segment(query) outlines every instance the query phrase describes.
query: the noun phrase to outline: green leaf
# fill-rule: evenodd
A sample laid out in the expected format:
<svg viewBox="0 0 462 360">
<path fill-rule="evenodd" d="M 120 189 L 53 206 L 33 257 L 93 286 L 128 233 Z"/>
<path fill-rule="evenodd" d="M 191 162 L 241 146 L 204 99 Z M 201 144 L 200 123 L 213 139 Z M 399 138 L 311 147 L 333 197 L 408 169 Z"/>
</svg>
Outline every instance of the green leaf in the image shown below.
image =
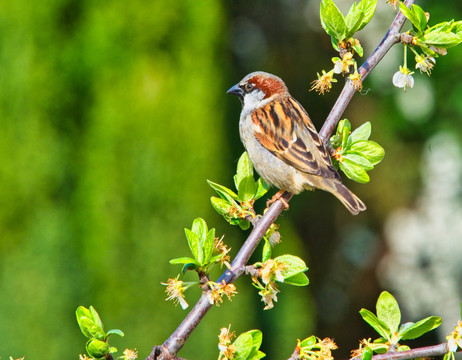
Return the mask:
<svg viewBox="0 0 462 360">
<path fill-rule="evenodd" d="M 76 315 L 77 321 L 80 318 L 84 317 L 91 318 L 92 315 L 91 314 L 90 310 L 86 308 L 83 306 L 79 306 L 76 310 Z"/>
<path fill-rule="evenodd" d="M 358 31 L 364 28 L 371 20 L 375 12 L 376 8 L 377 0 L 363 0 L 358 4 L 358 8 L 362 8 L 361 9 L 364 14 L 364 17 L 360 26 L 357 31 Z"/>
<path fill-rule="evenodd" d="M 426 56 L 427 55 L 433 57 L 438 57 L 438 53 L 432 50 L 427 46 L 423 43 L 418 41 L 418 44 L 420 48 Z"/>
<path fill-rule="evenodd" d="M 420 6 L 413 4 L 412 4 L 411 8 L 415 15 L 417 19 L 416 25 L 413 24 L 420 35 L 423 31 L 424 31 L 427 25 L 427 19 L 424 11 Z"/>
<path fill-rule="evenodd" d="M 342 119 L 344 120 L 340 120 L 337 129 L 337 135 L 342 135 L 345 129 L 347 130 L 348 134 L 351 132 L 351 124 L 348 119 Z"/>
<path fill-rule="evenodd" d="M 284 270 L 281 271 L 282 276 L 283 274 L 284 279 L 291 277 L 299 273 L 302 273 L 308 270 L 304 261 L 298 257 L 291 255 L 283 255 L 275 258 L 274 260 L 278 262 L 279 263 L 283 263 L 285 266 Z"/>
<path fill-rule="evenodd" d="M 363 319 L 382 337 L 385 339 L 390 339 L 391 337 L 390 331 L 386 324 L 377 318 L 377 316 L 368 310 L 364 308 L 360 310 L 360 313 Z"/>
<path fill-rule="evenodd" d="M 345 149 L 347 142 L 348 138 L 350 135 L 351 129 L 351 125 L 347 118 L 339 121 L 335 135 L 330 138 L 331 142 L 333 148 L 337 149 L 340 145 L 343 149 Z"/>
<path fill-rule="evenodd" d="M 202 265 L 203 265 L 207 264 L 210 260 L 213 253 L 214 246 L 215 240 L 215 229 L 213 228 L 209 230 L 206 236 L 202 245 L 203 249 L 204 257 L 204 261 Z"/>
<path fill-rule="evenodd" d="M 410 327 L 405 330 L 401 335 L 402 340 L 408 340 L 417 338 L 430 331 L 440 326 L 442 322 L 441 318 L 436 316 L 430 316 L 416 323 Z"/>
<path fill-rule="evenodd" d="M 238 192 L 239 197 L 241 200 L 246 202 L 252 200 L 257 190 L 257 185 L 254 179 L 253 174 L 252 176 L 248 176 L 241 179 L 239 183 Z"/>
<path fill-rule="evenodd" d="M 267 260 L 271 258 L 272 254 L 272 248 L 270 242 L 264 237 L 265 242 L 263 247 L 262 254 L 262 262 L 266 262 Z"/>
<path fill-rule="evenodd" d="M 364 56 L 363 55 L 363 50 L 362 46 L 358 43 L 357 45 L 356 43 L 352 46 L 353 48 L 360 57 Z"/>
<path fill-rule="evenodd" d="M 396 333 L 400 324 L 401 320 L 401 314 L 398 303 L 394 297 L 387 291 L 383 291 L 380 295 L 377 302 L 376 306 L 377 316 L 379 320 L 386 324 L 388 328 L 392 333 Z"/>
<path fill-rule="evenodd" d="M 333 135 L 332 135 L 329 140 L 331 145 L 333 149 L 337 149 L 341 144 L 341 139 L 339 135 L 337 134 Z"/>
<path fill-rule="evenodd" d="M 410 328 L 416 324 L 412 322 L 408 322 L 401 324 L 401 325 L 398 331 L 398 335 L 401 340 L 402 335 Z"/>
<path fill-rule="evenodd" d="M 368 346 L 366 346 L 363 350 L 361 358 L 361 360 L 371 360 L 373 355 L 373 350 Z"/>
<path fill-rule="evenodd" d="M 423 42 L 428 45 L 433 45 L 437 47 L 444 48 L 449 48 L 458 45 L 462 40 L 462 36 L 451 32 L 439 32 L 433 31 L 423 36 Z"/>
<path fill-rule="evenodd" d="M 450 20 L 452 21 L 439 23 L 430 27 L 425 30 L 424 34 L 427 34 L 431 32 L 450 32 L 453 27 L 454 23 L 454 20 Z"/>
<path fill-rule="evenodd" d="M 200 263 L 201 263 L 201 259 L 203 258 L 202 250 L 200 246 L 200 241 L 198 235 L 189 229 L 185 228 L 184 230 L 187 238 L 189 247 L 195 259 Z"/>
<path fill-rule="evenodd" d="M 355 2 L 354 2 L 345 18 L 345 23 L 347 28 L 347 32 L 346 37 L 348 38 L 352 36 L 358 30 L 362 23 L 365 15 L 361 7 L 357 7 Z"/>
<path fill-rule="evenodd" d="M 382 354 L 386 353 L 389 349 L 389 347 L 388 340 L 384 338 L 378 338 L 373 341 L 373 345 L 372 348 L 374 352 L 378 354 Z"/>
<path fill-rule="evenodd" d="M 193 222 L 191 229 L 191 231 L 197 235 L 199 239 L 200 243 L 202 243 L 208 231 L 207 225 L 205 221 L 201 218 L 195 218 Z"/>
<path fill-rule="evenodd" d="M 248 360 L 258 360 L 263 358 L 267 355 L 266 354 L 259 350 L 252 356 L 248 358 L 250 359 Z"/>
<path fill-rule="evenodd" d="M 248 333 L 243 333 L 239 335 L 233 344 L 236 348 L 235 359 L 238 360 L 247 360 L 252 351 L 253 347 L 253 339 L 252 335 L 247 332 Z"/>
<path fill-rule="evenodd" d="M 94 358 L 100 358 L 105 357 L 108 353 L 109 355 L 109 346 L 107 342 L 96 339 L 91 339 L 87 342 L 86 346 L 86 350 L 89 355 Z"/>
<path fill-rule="evenodd" d="M 214 256 L 210 259 L 210 263 L 212 264 L 219 261 L 223 256 L 223 254 L 219 253 L 221 254 L 218 254 Z"/>
<path fill-rule="evenodd" d="M 418 15 L 417 15 L 413 9 L 412 10 L 407 7 L 404 3 L 400 2 L 399 4 L 399 8 L 400 10 L 406 18 L 410 20 L 413 25 L 415 29 L 419 31 L 420 24 L 420 20 Z"/>
<path fill-rule="evenodd" d="M 247 152 L 244 152 L 238 160 L 236 176 L 235 174 L 234 179 L 236 189 L 239 189 L 240 183 L 244 178 L 249 177 L 253 177 L 253 166 L 249 156 Z"/>
<path fill-rule="evenodd" d="M 305 273 L 302 272 L 286 278 L 284 278 L 284 284 L 286 284 L 296 286 L 305 286 L 309 285 L 309 279 Z"/>
<path fill-rule="evenodd" d="M 339 121 L 339 123 L 337 127 L 336 134 L 332 137 L 330 138 L 331 144 L 333 148 L 337 148 L 341 146 L 343 148 L 345 148 L 347 141 L 349 135 L 351 130 L 351 125 L 347 118 Z"/>
<path fill-rule="evenodd" d="M 400 345 L 397 347 L 397 351 L 399 352 L 411 350 L 411 348 L 407 345 Z"/>
<path fill-rule="evenodd" d="M 211 197 L 211 203 L 213 208 L 220 214 L 226 217 L 229 217 L 229 213 L 231 209 L 235 206 L 235 203 L 231 204 L 228 201 L 221 198 L 215 197 Z"/>
<path fill-rule="evenodd" d="M 173 265 L 180 264 L 187 264 L 192 263 L 198 265 L 196 266 L 200 266 L 200 265 L 196 260 L 196 259 L 189 257 L 179 257 L 181 258 L 176 258 L 169 261 L 169 263 Z"/>
<path fill-rule="evenodd" d="M 238 224 L 241 229 L 245 231 L 246 230 L 250 228 L 250 222 L 246 220 L 239 220 Z"/>
<path fill-rule="evenodd" d="M 462 20 L 460 20 L 458 21 L 453 23 L 451 27 L 451 31 L 459 35 L 462 35 Z"/>
<path fill-rule="evenodd" d="M 380 163 L 383 158 L 385 154 L 385 150 L 377 143 L 373 141 L 367 141 L 364 140 L 353 143 L 349 150 L 360 154 L 368 160 L 373 165 Z"/>
<path fill-rule="evenodd" d="M 369 121 L 363 124 L 352 132 L 349 138 L 349 144 L 353 144 L 356 142 L 363 140 L 368 140 L 370 136 L 371 132 L 371 124 Z"/>
<path fill-rule="evenodd" d="M 370 179 L 366 171 L 361 167 L 357 165 L 346 159 L 345 161 L 339 163 L 340 168 L 345 174 L 350 179 L 360 183 L 365 183 L 369 182 Z"/>
<path fill-rule="evenodd" d="M 209 180 L 207 180 L 208 184 L 217 192 L 222 199 L 228 200 L 228 202 L 232 203 L 233 201 L 234 200 L 239 201 L 239 199 L 238 195 L 228 188 L 219 184 L 213 182 Z"/>
<path fill-rule="evenodd" d="M 341 135 L 342 141 L 341 146 L 342 150 L 346 150 L 347 149 L 347 145 L 349 142 L 350 131 L 349 131 L 347 127 L 345 127 L 342 129 L 342 133 Z"/>
<path fill-rule="evenodd" d="M 335 4 L 332 0 L 322 0 L 321 3 L 320 13 L 321 19 L 321 23 L 323 27 L 328 34 L 333 37 L 338 41 L 341 41 L 345 39 L 347 30 L 344 17 L 343 16 Z"/>
<path fill-rule="evenodd" d="M 338 40 L 332 36 L 331 37 L 331 41 L 332 47 L 333 47 L 335 51 L 339 52 L 340 50 L 340 48 L 338 44 Z"/>
<path fill-rule="evenodd" d="M 89 309 L 88 309 L 83 306 L 79 306 L 76 310 L 76 318 L 79 326 L 83 335 L 89 338 L 92 337 L 91 332 L 90 334 L 90 329 L 94 324 L 92 320 L 91 321 L 91 316 L 92 316 Z"/>
<path fill-rule="evenodd" d="M 262 332 L 259 330 L 251 330 L 246 333 L 250 334 L 252 338 L 252 350 L 248 357 L 248 359 L 254 359 L 256 360 L 261 358 L 265 356 L 264 352 L 259 351 L 262 341 Z"/>
<path fill-rule="evenodd" d="M 309 348 L 316 344 L 317 342 L 316 336 L 313 335 L 305 339 L 300 343 L 300 347 L 303 348 Z"/>
<path fill-rule="evenodd" d="M 95 338 L 103 341 L 106 335 L 103 329 L 103 324 L 97 312 L 91 305 L 89 309 L 87 309 L 83 306 L 79 306 L 76 311 L 76 315 L 77 321 L 82 333 L 89 338 Z"/>
<path fill-rule="evenodd" d="M 90 309 L 91 319 L 94 323 L 94 324 L 102 329 L 103 329 L 103 324 L 99 315 L 96 310 L 93 306 L 90 306 L 89 311 Z"/>
<path fill-rule="evenodd" d="M 450 20 L 452 21 L 440 23 L 429 28 L 424 32 L 424 36 L 417 39 L 418 45 L 422 47 L 422 44 L 431 45 L 438 48 L 448 48 L 457 45 L 461 42 L 462 38 L 462 21 L 453 22 L 454 20 Z M 429 50 L 422 49 L 426 52 Z"/>
<path fill-rule="evenodd" d="M 197 240 L 194 236 L 193 241 L 198 241 L 197 248 L 197 260 L 201 266 L 207 263 L 211 256 L 212 255 L 215 235 L 215 229 L 211 229 L 209 232 L 206 222 L 201 218 L 196 218 L 193 222 L 191 229 L 191 232 L 197 235 Z"/>
<path fill-rule="evenodd" d="M 106 337 L 108 337 L 113 334 L 118 335 L 122 337 L 124 337 L 124 332 L 118 329 L 112 329 L 108 331 L 106 335 L 108 336 Z"/>
<path fill-rule="evenodd" d="M 263 178 L 259 178 L 257 182 L 257 189 L 255 194 L 254 199 L 258 199 L 265 195 L 269 189 L 270 187 L 270 185 L 269 184 L 265 182 Z"/>
<path fill-rule="evenodd" d="M 91 331 L 92 327 L 94 327 L 94 323 L 87 317 L 86 316 L 82 316 L 77 318 L 78 324 L 84 336 L 88 338 L 92 338 L 93 336 L 92 332 Z"/>
<path fill-rule="evenodd" d="M 348 151 L 344 153 L 343 152 L 342 157 L 343 161 L 348 161 L 354 164 L 359 166 L 365 170 L 366 171 L 372 170 L 374 167 L 369 160 L 364 157 L 363 156 L 352 152 Z"/>
</svg>

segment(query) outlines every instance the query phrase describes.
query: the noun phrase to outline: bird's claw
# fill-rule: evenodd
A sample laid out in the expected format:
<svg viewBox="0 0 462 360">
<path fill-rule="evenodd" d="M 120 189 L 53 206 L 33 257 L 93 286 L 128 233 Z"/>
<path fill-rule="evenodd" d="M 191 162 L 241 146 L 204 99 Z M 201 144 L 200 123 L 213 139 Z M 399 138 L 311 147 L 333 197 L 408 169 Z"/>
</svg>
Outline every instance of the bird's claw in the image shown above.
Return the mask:
<svg viewBox="0 0 462 360">
<path fill-rule="evenodd" d="M 289 209 L 289 205 L 288 203 L 282 196 L 284 192 L 284 190 L 280 190 L 269 200 L 266 202 L 267 208 L 275 202 L 279 200 L 283 205 L 286 211 L 287 210 Z"/>
</svg>

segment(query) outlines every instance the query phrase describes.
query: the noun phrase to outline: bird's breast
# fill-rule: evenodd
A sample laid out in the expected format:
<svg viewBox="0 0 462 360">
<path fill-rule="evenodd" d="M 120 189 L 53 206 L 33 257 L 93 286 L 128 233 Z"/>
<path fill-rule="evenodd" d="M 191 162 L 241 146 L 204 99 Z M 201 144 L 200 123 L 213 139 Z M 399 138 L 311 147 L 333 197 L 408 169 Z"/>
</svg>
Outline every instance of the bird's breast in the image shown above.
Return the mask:
<svg viewBox="0 0 462 360">
<path fill-rule="evenodd" d="M 240 125 L 240 136 L 257 173 L 269 184 L 281 189 L 289 191 L 296 194 L 301 192 L 305 187 L 306 182 L 302 173 L 285 163 L 264 147 L 261 144 L 255 135 L 255 127 L 250 114 L 241 118 Z"/>
</svg>

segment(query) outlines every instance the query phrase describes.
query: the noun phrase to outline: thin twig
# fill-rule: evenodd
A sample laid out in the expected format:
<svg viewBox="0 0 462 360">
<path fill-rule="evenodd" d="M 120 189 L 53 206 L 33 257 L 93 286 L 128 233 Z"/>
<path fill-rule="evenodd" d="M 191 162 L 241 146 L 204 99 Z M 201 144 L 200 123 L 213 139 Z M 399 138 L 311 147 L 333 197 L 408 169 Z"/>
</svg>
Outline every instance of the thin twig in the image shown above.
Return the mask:
<svg viewBox="0 0 462 360">
<path fill-rule="evenodd" d="M 447 343 L 443 343 L 441 344 L 413 349 L 405 351 L 388 352 L 384 354 L 379 354 L 372 357 L 372 360 L 406 360 L 426 357 L 431 357 L 440 356 L 444 355 L 449 352 Z M 350 360 L 359 360 L 361 357 L 357 357 Z"/>
<path fill-rule="evenodd" d="M 250 257 L 270 226 L 278 217 L 284 208 L 282 201 L 275 201 L 257 223 L 249 236 L 239 251 L 231 265 L 231 270 L 226 270 L 223 274 L 217 281 L 217 283 L 230 283 L 243 274 L 245 270 L 245 266 Z M 161 348 L 163 353 L 159 355 L 154 354 L 160 347 L 154 347 L 153 351 L 146 360 L 162 359 L 164 360 L 176 358 L 176 354 L 182 347 L 192 332 L 197 326 L 212 306 L 207 296 L 207 293 L 203 293 L 199 300 L 180 325 L 164 343 Z M 292 194 L 285 192 L 282 197 L 288 202 L 292 198 Z"/>
<path fill-rule="evenodd" d="M 406 19 L 402 13 L 399 11 L 394 20 L 387 33 L 378 46 L 358 70 L 361 76 L 362 82 L 381 60 L 394 44 L 398 43 L 400 40 L 400 31 Z M 330 135 L 334 130 L 341 117 L 356 91 L 349 79 L 347 79 L 343 89 L 327 118 L 320 132 L 319 133 L 325 144 L 326 143 Z M 406 0 L 405 5 L 409 7 L 416 1 L 414 0 Z"/>
<path fill-rule="evenodd" d="M 196 304 L 180 325 L 164 343 L 161 347 L 155 346 L 147 360 L 163 360 L 178 359 L 176 355 L 183 346 L 190 335 L 205 316 L 212 306 L 205 291 Z M 282 201 L 277 201 L 271 205 L 267 211 L 256 224 L 253 230 L 243 245 L 232 263 L 232 270 L 228 270 L 217 280 L 218 284 L 223 282 L 230 283 L 243 274 L 247 262 L 262 238 L 271 225 L 278 217 L 284 208 Z M 399 41 L 399 32 L 405 20 L 404 16 L 400 13 L 398 13 L 385 37 L 376 49 L 358 70 L 363 80 L 383 57 L 393 45 Z M 331 112 L 325 122 L 320 134 L 325 143 L 335 127 L 355 92 L 351 83 L 348 79 Z M 288 192 L 284 192 L 282 198 L 288 203 L 293 195 Z M 406 0 L 405 3 L 409 7 L 416 0 Z"/>
<path fill-rule="evenodd" d="M 372 360 L 409 360 L 419 358 L 428 358 L 438 356 L 442 356 L 449 352 L 447 343 L 443 343 L 441 344 L 412 349 L 407 351 L 389 351 L 386 353 L 372 356 Z M 297 345 L 291 357 L 287 360 L 300 360 L 300 352 Z M 358 356 L 348 360 L 360 360 L 362 356 Z"/>
</svg>

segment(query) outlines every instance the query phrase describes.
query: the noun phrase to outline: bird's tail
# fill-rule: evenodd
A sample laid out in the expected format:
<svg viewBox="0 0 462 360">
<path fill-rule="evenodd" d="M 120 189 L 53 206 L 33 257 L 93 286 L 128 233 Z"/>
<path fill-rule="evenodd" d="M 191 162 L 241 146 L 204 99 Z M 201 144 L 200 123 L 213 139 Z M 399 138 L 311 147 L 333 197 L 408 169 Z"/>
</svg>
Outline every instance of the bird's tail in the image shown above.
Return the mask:
<svg viewBox="0 0 462 360">
<path fill-rule="evenodd" d="M 324 189 L 330 192 L 337 197 L 352 214 L 356 215 L 360 212 L 366 210 L 366 206 L 358 197 L 339 181 L 330 181 L 328 188 Z"/>
<path fill-rule="evenodd" d="M 353 215 L 357 215 L 360 212 L 366 210 L 366 205 L 352 192 L 345 186 L 340 182 L 335 182 L 336 187 L 336 191 L 332 192 L 344 205 Z"/>
</svg>

